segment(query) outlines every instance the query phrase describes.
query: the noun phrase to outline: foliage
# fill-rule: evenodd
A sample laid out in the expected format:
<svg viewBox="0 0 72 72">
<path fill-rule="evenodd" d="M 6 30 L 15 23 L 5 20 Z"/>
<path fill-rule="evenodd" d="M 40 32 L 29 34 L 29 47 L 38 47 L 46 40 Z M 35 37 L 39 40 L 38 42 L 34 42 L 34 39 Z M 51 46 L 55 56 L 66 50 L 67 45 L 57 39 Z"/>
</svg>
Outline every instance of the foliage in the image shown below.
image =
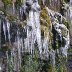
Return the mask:
<svg viewBox="0 0 72 72">
<path fill-rule="evenodd" d="M 10 0 L 2 0 L 3 3 L 5 3 L 3 4 L 7 6 L 8 5 L 12 3 L 12 1 Z"/>
<path fill-rule="evenodd" d="M 50 16 L 49 16 L 47 11 L 45 7 L 42 9 L 41 8 L 40 17 L 41 30 L 44 31 L 44 37 L 48 37 L 51 41 L 52 39 L 52 34 L 50 30 L 51 30 L 51 23 Z M 49 33 L 49 34 L 48 35 L 48 33 Z"/>
<path fill-rule="evenodd" d="M 21 6 L 23 1 L 21 0 L 16 0 L 15 7 L 18 8 Z"/>
<path fill-rule="evenodd" d="M 48 13 L 45 8 L 43 8 L 40 13 L 40 17 L 44 20 L 47 21 L 43 24 L 45 25 L 49 28 L 51 23 L 50 18 L 47 14 L 48 14 Z M 43 23 L 42 21 L 41 23 Z"/>
<path fill-rule="evenodd" d="M 13 65 L 11 59 L 11 55 L 8 55 L 7 63 L 8 67 L 7 65 L 8 69 L 7 67 L 8 71 L 9 72 L 13 72 Z"/>
<path fill-rule="evenodd" d="M 66 72 L 66 62 L 65 64 L 66 58 L 64 58 L 60 56 L 57 57 L 56 62 L 60 65 L 58 67 L 56 66 L 53 67 L 48 59 L 48 61 L 39 60 L 39 56 L 37 48 L 35 48 L 35 50 L 34 55 L 29 54 L 25 53 L 22 58 L 22 63 L 21 72 L 40 72 L 38 71 L 43 72 L 43 71 L 46 72 L 44 71 L 49 72 L 58 72 L 56 71 L 61 72 Z M 50 32 L 51 28 L 51 21 L 49 15 L 48 17 L 48 13 L 46 9 L 45 10 L 45 6 L 42 10 L 41 8 L 40 17 L 40 21 L 42 30 L 44 31 L 45 36 L 46 38 L 49 31 L 49 37 L 48 37 L 52 42 L 53 38 L 53 35 L 51 31 Z M 17 17 L 12 15 L 7 14 L 7 17 L 9 21 L 17 21 Z M 12 68 L 11 58 L 9 56 L 8 62 L 9 72 L 12 71 L 13 66 Z M 12 3 L 11 0 L 2 0 L 5 6 L 6 6 Z M 21 0 L 17 0 L 15 4 L 16 7 L 20 6 L 22 4 Z M 69 22 L 67 22 L 63 17 L 63 21 L 62 21 L 64 25 L 66 25 L 69 30 Z M 57 38 L 56 40 L 56 44 L 57 50 L 59 47 L 59 43 Z M 48 48 L 50 49 L 48 50 L 52 49 L 52 45 L 51 42 Z M 23 24 L 25 23 L 23 22 L 18 22 Z"/>
<path fill-rule="evenodd" d="M 69 24 L 71 24 L 64 18 L 63 17 L 62 22 L 68 29 L 70 28 Z"/>
<path fill-rule="evenodd" d="M 66 68 L 67 64 L 67 60 L 66 57 L 60 56 L 62 55 L 57 55 L 56 58 L 56 68 L 57 72 L 67 72 L 67 66 Z"/>
<path fill-rule="evenodd" d="M 67 3 L 70 1 L 68 0 L 63 0 Z"/>
<path fill-rule="evenodd" d="M 23 57 L 22 63 L 21 72 L 37 72 L 39 66 L 38 55 L 38 50 L 36 48 L 34 56 L 27 54 L 26 53 Z"/>
<path fill-rule="evenodd" d="M 70 53 L 71 55 L 72 51 L 72 47 L 68 49 L 68 53 Z M 72 56 L 70 55 L 68 55 L 68 60 L 72 60 Z"/>
</svg>

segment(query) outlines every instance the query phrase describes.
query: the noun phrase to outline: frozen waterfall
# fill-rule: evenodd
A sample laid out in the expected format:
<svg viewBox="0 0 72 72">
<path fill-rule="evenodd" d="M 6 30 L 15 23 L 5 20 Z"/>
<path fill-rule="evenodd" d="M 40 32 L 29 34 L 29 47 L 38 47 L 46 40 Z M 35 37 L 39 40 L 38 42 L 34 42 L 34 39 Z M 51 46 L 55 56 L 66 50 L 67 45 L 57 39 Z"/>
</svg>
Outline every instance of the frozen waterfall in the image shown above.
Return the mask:
<svg viewBox="0 0 72 72">
<path fill-rule="evenodd" d="M 46 27 L 48 29 L 44 29 L 47 31 L 46 35 L 48 35 L 48 36 L 45 37 L 44 35 L 43 39 L 41 35 L 41 30 L 40 15 L 40 5 L 38 4 L 38 0 L 24 0 L 23 5 L 20 7 L 19 12 L 19 18 L 21 22 L 23 22 L 22 24 L 18 24 L 16 21 L 10 22 L 6 17 L 1 19 L 0 21 L 2 26 L 2 31 L 5 43 L 4 41 L 3 44 L 8 43 L 8 47 L 9 49 L 10 50 L 6 51 L 7 65 L 7 72 L 8 70 L 9 72 L 8 67 L 10 64 L 13 66 L 12 72 L 13 71 L 21 72 L 20 71 L 22 60 L 22 56 L 25 54 L 32 55 L 33 57 L 36 48 L 38 48 L 39 58 L 44 60 L 48 60 L 50 59 L 52 65 L 54 68 L 56 61 L 55 62 L 56 56 L 56 51 L 58 52 L 57 55 L 58 54 L 62 55 L 61 54 L 65 57 L 67 57 L 67 51 L 69 47 L 70 41 L 69 35 L 69 31 L 67 27 L 62 23 L 63 17 L 60 13 L 55 12 L 51 10 L 47 7 L 45 5 L 46 12 L 47 10 L 47 14 L 50 18 L 51 22 L 51 28 L 52 26 L 50 33 L 51 31 L 53 39 L 50 43 L 49 39 L 50 41 L 49 37 L 50 38 L 49 36 L 50 36 L 48 30 L 50 30 Z M 15 13 L 14 3 L 13 6 L 13 13 Z M 52 28 L 53 30 L 53 27 L 55 32 L 53 34 Z M 52 47 L 51 45 L 55 46 L 57 48 Z M 62 43 L 64 40 L 64 45 L 62 45 Z M 43 4 L 45 3 L 44 1 L 46 0 L 43 0 Z M 64 33 L 64 34 L 61 33 L 65 32 Z M 58 43 L 60 42 L 61 44 Z M 45 32 L 43 33 L 45 34 Z M 57 46 L 58 45 L 60 46 Z"/>
</svg>

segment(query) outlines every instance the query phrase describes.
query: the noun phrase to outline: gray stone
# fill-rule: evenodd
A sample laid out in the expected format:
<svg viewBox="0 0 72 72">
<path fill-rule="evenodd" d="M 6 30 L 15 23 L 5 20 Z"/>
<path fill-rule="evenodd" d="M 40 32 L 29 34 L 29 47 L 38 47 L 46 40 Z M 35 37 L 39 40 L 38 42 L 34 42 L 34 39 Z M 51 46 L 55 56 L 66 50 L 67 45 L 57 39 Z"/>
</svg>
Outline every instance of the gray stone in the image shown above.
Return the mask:
<svg viewBox="0 0 72 72">
<path fill-rule="evenodd" d="M 0 8 L 4 7 L 4 5 L 2 1 L 3 0 L 0 0 Z"/>
</svg>

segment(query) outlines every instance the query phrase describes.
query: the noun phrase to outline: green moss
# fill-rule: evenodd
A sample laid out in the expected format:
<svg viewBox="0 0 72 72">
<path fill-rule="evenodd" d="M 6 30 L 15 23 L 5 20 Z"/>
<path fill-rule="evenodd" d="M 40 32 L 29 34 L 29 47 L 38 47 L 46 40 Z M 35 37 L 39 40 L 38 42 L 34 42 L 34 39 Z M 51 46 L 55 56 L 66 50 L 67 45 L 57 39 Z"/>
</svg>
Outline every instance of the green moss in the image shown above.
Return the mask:
<svg viewBox="0 0 72 72">
<path fill-rule="evenodd" d="M 48 72 L 52 72 L 52 68 L 53 69 L 50 63 L 48 66 Z"/>
<path fill-rule="evenodd" d="M 40 13 L 40 17 L 47 22 L 43 22 L 41 19 L 41 24 L 43 24 L 47 26 L 49 28 L 51 24 L 51 21 L 49 15 L 48 17 L 48 13 L 45 8 L 43 8 Z"/>
<path fill-rule="evenodd" d="M 67 70 L 66 66 L 62 65 L 60 65 L 58 72 L 67 72 Z"/>
<path fill-rule="evenodd" d="M 6 6 L 12 3 L 12 1 L 10 0 L 2 0 L 2 1 L 4 4 Z"/>
<path fill-rule="evenodd" d="M 69 48 L 68 51 L 68 53 L 72 53 L 72 48 Z"/>
<path fill-rule="evenodd" d="M 69 29 L 70 28 L 69 24 L 71 24 L 64 18 L 63 17 L 62 23 Z"/>
<path fill-rule="evenodd" d="M 46 9 L 44 8 L 46 7 L 42 8 L 40 14 L 40 18 L 41 30 L 45 31 L 44 32 L 44 37 L 48 37 L 51 42 L 52 40 L 52 36 L 53 36 L 51 32 L 50 33 L 51 27 L 51 23 L 50 16 L 48 16 L 48 13 Z M 49 33 L 49 34 L 48 35 L 48 33 Z"/>
<path fill-rule="evenodd" d="M 72 52 L 72 48 L 69 48 L 68 50 L 68 54 L 71 54 Z M 72 60 L 72 56 L 70 55 L 68 55 L 68 60 Z"/>
<path fill-rule="evenodd" d="M 62 56 L 63 55 L 57 55 L 56 58 L 56 68 L 57 72 L 67 72 L 67 66 L 66 68 L 67 64 L 67 58 Z"/>
<path fill-rule="evenodd" d="M 68 0 L 63 0 L 67 3 L 70 1 Z"/>
<path fill-rule="evenodd" d="M 8 72 L 13 72 L 13 65 L 11 59 L 11 55 L 9 54 L 10 50 L 8 50 L 8 54 L 7 63 Z"/>
<path fill-rule="evenodd" d="M 51 63 L 50 66 L 48 63 L 48 72 L 57 72 L 56 68 L 52 66 L 51 67 Z"/>
<path fill-rule="evenodd" d="M 4 8 L 0 8 L 0 11 L 2 11 L 6 17 L 6 13 L 7 14 L 5 9 Z"/>
<path fill-rule="evenodd" d="M 9 21 L 15 21 L 17 19 L 16 16 L 8 14 L 7 13 L 7 17 Z"/>
<path fill-rule="evenodd" d="M 15 7 L 18 8 L 22 5 L 23 0 L 16 0 Z"/>
<path fill-rule="evenodd" d="M 38 51 L 39 50 L 35 49 L 34 56 L 25 54 L 24 55 L 22 59 L 24 60 L 22 60 L 22 64 L 21 71 L 19 72 L 37 72 L 39 66 L 38 55 Z"/>
</svg>

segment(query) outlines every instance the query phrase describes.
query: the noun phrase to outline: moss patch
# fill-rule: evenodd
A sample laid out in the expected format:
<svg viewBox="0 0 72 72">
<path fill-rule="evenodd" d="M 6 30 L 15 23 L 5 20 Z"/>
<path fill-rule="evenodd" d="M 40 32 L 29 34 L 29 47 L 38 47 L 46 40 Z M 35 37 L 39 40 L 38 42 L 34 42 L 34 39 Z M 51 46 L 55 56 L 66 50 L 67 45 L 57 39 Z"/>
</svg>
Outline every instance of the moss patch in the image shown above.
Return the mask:
<svg viewBox="0 0 72 72">
<path fill-rule="evenodd" d="M 65 18 L 63 18 L 62 23 L 69 29 L 70 28 L 69 23 Z"/>
<path fill-rule="evenodd" d="M 49 28 L 51 25 L 51 21 L 49 15 L 48 17 L 48 13 L 45 8 L 43 8 L 40 13 L 40 21 L 42 26 L 42 24 L 45 25 Z M 41 21 L 41 19 L 42 19 L 42 20 Z"/>
</svg>

